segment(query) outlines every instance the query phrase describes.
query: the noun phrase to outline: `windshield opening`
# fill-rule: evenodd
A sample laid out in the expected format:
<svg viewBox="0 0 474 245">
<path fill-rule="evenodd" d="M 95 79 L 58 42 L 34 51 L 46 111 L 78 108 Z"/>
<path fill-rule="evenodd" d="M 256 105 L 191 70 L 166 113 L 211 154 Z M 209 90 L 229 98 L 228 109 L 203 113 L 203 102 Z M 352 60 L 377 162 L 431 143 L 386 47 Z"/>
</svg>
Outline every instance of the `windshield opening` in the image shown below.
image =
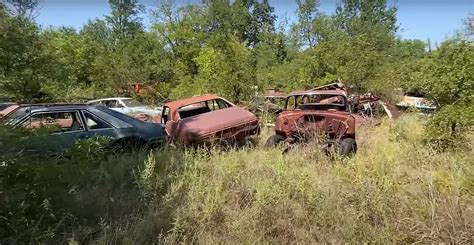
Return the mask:
<svg viewBox="0 0 474 245">
<path fill-rule="evenodd" d="M 227 108 L 233 106 L 221 99 L 214 99 L 216 100 L 211 100 L 199 102 L 184 106 L 178 109 L 178 112 L 181 119 L 182 119 L 214 111 Z"/>
<path fill-rule="evenodd" d="M 297 95 L 288 97 L 286 101 L 285 110 L 303 109 L 314 110 L 321 108 L 330 108 L 328 107 L 335 108 L 345 108 L 346 104 L 346 100 L 345 96 L 341 95 L 333 94 L 307 94 L 303 95 Z"/>
</svg>

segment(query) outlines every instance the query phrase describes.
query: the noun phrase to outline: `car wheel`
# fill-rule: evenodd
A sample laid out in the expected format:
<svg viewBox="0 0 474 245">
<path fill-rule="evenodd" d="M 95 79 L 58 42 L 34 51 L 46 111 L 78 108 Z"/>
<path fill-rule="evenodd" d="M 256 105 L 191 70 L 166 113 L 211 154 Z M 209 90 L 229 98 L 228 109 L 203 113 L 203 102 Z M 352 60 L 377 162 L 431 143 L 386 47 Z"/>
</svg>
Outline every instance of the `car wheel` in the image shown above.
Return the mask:
<svg viewBox="0 0 474 245">
<path fill-rule="evenodd" d="M 351 156 L 357 152 L 357 145 L 355 139 L 351 138 L 345 138 L 341 141 L 340 146 L 339 153 L 343 156 L 347 156 L 347 157 Z"/>
<path fill-rule="evenodd" d="M 265 146 L 269 147 L 273 147 L 277 145 L 286 139 L 283 136 L 275 134 L 275 135 L 270 136 L 267 141 L 265 145 Z"/>
</svg>

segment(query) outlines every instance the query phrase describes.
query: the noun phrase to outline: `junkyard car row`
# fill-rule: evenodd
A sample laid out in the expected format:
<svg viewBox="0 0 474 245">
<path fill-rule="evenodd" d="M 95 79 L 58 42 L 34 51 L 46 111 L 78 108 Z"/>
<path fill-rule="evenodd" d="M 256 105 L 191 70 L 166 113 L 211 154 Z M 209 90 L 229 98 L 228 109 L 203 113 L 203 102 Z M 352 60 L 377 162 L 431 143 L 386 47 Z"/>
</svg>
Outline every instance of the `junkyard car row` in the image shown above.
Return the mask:
<svg viewBox="0 0 474 245">
<path fill-rule="evenodd" d="M 160 109 L 147 107 L 130 98 L 110 98 L 90 101 L 85 104 L 63 104 L 19 105 L 12 103 L 1 103 L 0 117 L 4 125 L 27 128 L 47 128 L 52 130 L 50 135 L 65 142 L 63 146 L 68 147 L 78 140 L 98 136 L 106 136 L 112 139 L 112 145 L 124 147 L 139 146 L 155 146 L 167 143 L 175 146 L 186 147 L 217 145 L 233 146 L 252 145 L 257 141 L 261 123 L 258 117 L 248 110 L 238 106 L 223 98 L 216 95 L 203 95 L 165 103 Z M 274 126 L 274 134 L 267 139 L 266 146 L 284 145 L 285 151 L 298 144 L 316 140 L 318 146 L 325 150 L 332 150 L 348 157 L 357 152 L 356 131 L 362 125 L 377 125 L 376 112 L 382 111 L 391 118 L 395 118 L 399 115 L 395 107 L 381 101 L 379 97 L 370 94 L 348 97 L 347 88 L 341 83 L 333 83 L 303 91 L 296 91 L 284 96 L 282 92 L 274 91 L 265 94 L 265 101 L 273 105 L 269 113 L 277 115 Z M 267 111 L 260 103 L 257 107 L 259 117 Z M 277 98 L 284 104 L 280 110 L 277 102 L 271 100 Z"/>
</svg>

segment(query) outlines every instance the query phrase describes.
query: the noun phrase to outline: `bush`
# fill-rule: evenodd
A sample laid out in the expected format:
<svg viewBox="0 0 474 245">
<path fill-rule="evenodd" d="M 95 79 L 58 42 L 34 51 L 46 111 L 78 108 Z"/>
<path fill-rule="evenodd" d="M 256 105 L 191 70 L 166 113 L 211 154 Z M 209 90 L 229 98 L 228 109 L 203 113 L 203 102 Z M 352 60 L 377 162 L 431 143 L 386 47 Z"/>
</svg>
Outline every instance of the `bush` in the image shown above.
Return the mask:
<svg viewBox="0 0 474 245">
<path fill-rule="evenodd" d="M 441 150 L 453 149 L 457 150 L 460 148 L 466 147 L 467 139 L 466 137 L 469 131 L 474 125 L 474 112 L 472 107 L 460 105 L 450 105 L 445 107 L 444 107 L 434 115 L 427 125 L 427 133 L 426 138 L 436 149 Z"/>
<path fill-rule="evenodd" d="M 104 149 L 108 141 L 101 138 L 93 138 L 86 141 L 79 142 L 72 148 L 65 152 L 52 155 L 43 153 L 44 149 L 54 149 L 49 144 L 55 145 L 56 142 L 40 141 L 43 135 L 35 135 L 31 132 L 0 128 L 0 143 L 3 154 L 0 155 L 0 191 L 1 195 L 0 224 L 0 243 L 23 243 L 64 241 L 75 237 L 84 238 L 95 234 L 103 229 L 100 225 L 110 224 L 142 209 L 145 205 L 136 201 L 140 199 L 140 193 L 137 189 L 133 170 L 143 163 L 146 156 L 146 151 L 135 155 L 114 155 Z"/>
</svg>

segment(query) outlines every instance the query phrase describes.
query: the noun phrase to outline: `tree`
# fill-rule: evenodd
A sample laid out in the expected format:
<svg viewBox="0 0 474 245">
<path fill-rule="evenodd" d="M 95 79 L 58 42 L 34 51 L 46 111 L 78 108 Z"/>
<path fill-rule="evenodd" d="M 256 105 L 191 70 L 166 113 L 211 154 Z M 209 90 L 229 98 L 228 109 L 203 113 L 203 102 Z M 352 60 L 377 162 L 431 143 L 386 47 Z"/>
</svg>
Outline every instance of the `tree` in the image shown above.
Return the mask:
<svg viewBox="0 0 474 245">
<path fill-rule="evenodd" d="M 387 6 L 387 0 L 343 0 L 341 5 L 337 7 L 335 16 L 341 29 L 349 35 L 354 36 L 363 33 L 367 33 L 367 29 L 382 29 L 386 32 L 394 34 L 397 30 L 396 21 L 396 8 Z"/>
<path fill-rule="evenodd" d="M 297 0 L 297 4 L 298 6 L 297 10 L 298 20 L 297 24 L 293 27 L 297 30 L 295 30 L 298 34 L 300 40 L 300 44 L 304 47 L 312 47 L 318 42 L 320 38 L 318 36 L 315 32 L 313 28 L 315 21 L 321 14 L 318 10 L 318 4 L 317 0 Z"/>
<path fill-rule="evenodd" d="M 474 38 L 474 14 L 470 14 L 464 21 L 465 25 L 466 33 L 467 38 Z"/>
<path fill-rule="evenodd" d="M 463 40 L 449 40 L 442 43 L 439 48 L 431 53 L 428 57 L 418 60 L 417 66 L 411 77 L 409 85 L 413 87 L 422 88 L 426 98 L 435 102 L 439 111 L 432 119 L 428 125 L 428 138 L 439 146 L 443 148 L 462 145 L 463 139 L 463 134 L 468 131 L 470 127 L 474 126 L 474 109 L 473 105 L 474 101 L 474 59 L 474 47 L 472 42 Z"/>
<path fill-rule="evenodd" d="M 37 17 L 38 13 L 39 0 L 6 0 L 5 2 L 1 3 L 0 4 L 0 9 L 2 8 L 4 9 L 12 15 L 15 16 L 21 17 L 29 20 L 33 20 Z"/>
<path fill-rule="evenodd" d="M 370 81 L 376 74 L 376 68 L 381 67 L 391 60 L 392 55 L 390 52 L 396 40 L 395 33 L 397 29 L 396 22 L 396 9 L 388 7 L 385 0 L 344 0 L 340 6 L 338 6 L 334 19 L 338 28 L 341 33 L 337 35 L 337 39 L 331 39 L 328 44 L 334 51 L 335 55 L 331 55 L 330 65 L 345 82 L 354 85 L 361 90 L 370 89 Z M 331 54 L 330 48 L 326 54 Z"/>
<path fill-rule="evenodd" d="M 253 47 L 261 41 L 262 37 L 265 33 L 271 33 L 275 32 L 275 23 L 276 17 L 273 13 L 275 9 L 269 4 L 268 0 L 264 0 L 261 2 L 255 1 L 251 1 L 253 4 L 250 5 L 251 10 L 249 23 L 245 32 L 245 39 L 249 46 Z"/>
<path fill-rule="evenodd" d="M 4 10 L 0 9 L 0 37 L 0 97 L 7 97 L 22 102 L 27 102 L 40 97 L 41 84 L 44 78 L 43 68 L 47 61 L 41 55 L 42 44 L 40 40 L 38 27 L 33 23 L 26 19 L 13 17 L 9 16 Z"/>
<path fill-rule="evenodd" d="M 143 27 L 139 15 L 144 10 L 142 5 L 138 4 L 138 0 L 109 0 L 109 5 L 111 9 L 111 15 L 106 16 L 106 20 L 112 30 L 112 34 L 116 40 L 123 40 L 127 38 L 131 38 L 138 33 L 141 32 Z"/>
</svg>

